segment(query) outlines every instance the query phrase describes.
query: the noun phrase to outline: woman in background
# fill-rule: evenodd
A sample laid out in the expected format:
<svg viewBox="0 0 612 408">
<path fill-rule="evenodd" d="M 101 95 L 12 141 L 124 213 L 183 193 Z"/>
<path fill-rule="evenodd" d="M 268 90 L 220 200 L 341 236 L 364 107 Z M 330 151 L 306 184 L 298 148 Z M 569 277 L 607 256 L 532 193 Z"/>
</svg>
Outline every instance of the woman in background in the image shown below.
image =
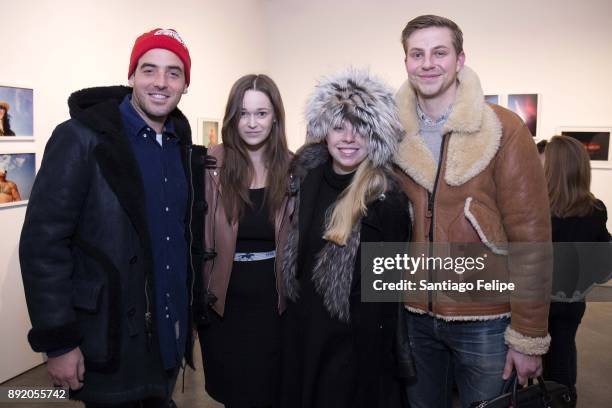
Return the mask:
<svg viewBox="0 0 612 408">
<path fill-rule="evenodd" d="M 544 166 L 544 158 L 545 158 L 544 154 L 546 146 L 548 142 L 548 141 L 544 139 L 537 143 L 536 146 L 538 151 L 538 155 L 541 162 L 542 166 Z"/>
<path fill-rule="evenodd" d="M 280 317 L 284 304 L 279 292 L 279 261 L 276 245 L 286 225 L 283 221 L 286 207 L 287 177 L 290 154 L 286 142 L 284 109 L 280 93 L 274 82 L 267 75 L 248 75 L 241 78 L 233 85 L 228 99 L 222 129 L 222 144 L 210 148 L 208 154 L 216 160 L 206 168 L 206 200 L 208 207 L 205 223 L 205 250 L 211 258 L 204 265 L 204 284 L 209 311 L 209 323 L 198 328 L 204 366 L 206 391 L 215 399 L 232 408 L 271 407 L 277 396 L 278 373 L 279 369 Z"/>
<path fill-rule="evenodd" d="M 400 242 L 408 240 L 411 229 L 408 200 L 397 188 L 393 179 L 390 162 L 402 133 L 392 94 L 385 86 L 365 72 L 350 71 L 326 79 L 318 84 L 307 107 L 307 144 L 296 153 L 291 166 L 293 196 L 290 200 L 290 227 L 284 251 L 283 276 L 284 288 L 290 300 L 283 318 L 283 346 L 281 407 L 292 408 L 402 407 L 396 343 L 398 330 L 398 303 L 367 303 L 361 301 L 361 282 L 360 243 L 365 242 Z"/>
<path fill-rule="evenodd" d="M 606 228 L 607 214 L 605 205 L 590 192 L 591 173 L 590 159 L 584 146 L 576 139 L 565 136 L 554 136 L 547 144 L 544 151 L 545 158 L 544 166 L 548 187 L 552 220 L 552 242 L 609 242 L 609 234 Z M 576 298 L 575 294 L 579 277 L 579 263 L 571 261 L 558 262 L 557 254 L 567 258 L 569 251 L 565 248 L 556 247 L 555 270 L 553 282 L 553 297 L 555 301 L 551 305 L 549 315 L 549 332 L 551 336 L 551 345 L 548 353 L 544 358 L 544 377 L 568 386 L 573 397 L 573 403 L 576 404 L 577 353 L 575 339 L 577 330 L 585 311 L 586 306 L 583 297 Z"/>
</svg>

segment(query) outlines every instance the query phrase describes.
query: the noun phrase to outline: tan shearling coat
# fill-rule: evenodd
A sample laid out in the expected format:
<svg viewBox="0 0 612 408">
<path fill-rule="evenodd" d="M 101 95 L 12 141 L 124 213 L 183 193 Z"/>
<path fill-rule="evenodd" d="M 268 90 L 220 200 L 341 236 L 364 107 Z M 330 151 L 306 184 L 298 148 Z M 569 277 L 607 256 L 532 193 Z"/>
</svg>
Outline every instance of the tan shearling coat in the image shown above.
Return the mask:
<svg viewBox="0 0 612 408">
<path fill-rule="evenodd" d="M 469 68 L 464 66 L 458 77 L 459 85 L 451 113 L 444 127 L 444 139 L 438 174 L 438 166 L 419 133 L 415 92 L 408 81 L 401 87 L 396 96 L 402 124 L 407 131 L 394 160 L 407 176 L 403 182 L 403 188 L 413 204 L 413 242 L 481 243 L 495 265 L 496 277 L 508 281 L 520 282 L 527 300 L 508 295 L 502 301 L 490 302 L 468 301 L 445 301 L 444 294 L 439 292 L 430 293 L 428 298 L 407 303 L 407 308 L 413 312 L 430 314 L 445 320 L 485 320 L 511 315 L 511 323 L 505 334 L 506 343 L 523 354 L 540 355 L 547 351 L 550 341 L 547 331 L 548 301 L 550 290 L 552 267 L 550 254 L 547 250 L 551 237 L 549 205 L 546 184 L 533 139 L 527 127 L 515 113 L 498 106 L 485 103 L 478 76 Z"/>
</svg>

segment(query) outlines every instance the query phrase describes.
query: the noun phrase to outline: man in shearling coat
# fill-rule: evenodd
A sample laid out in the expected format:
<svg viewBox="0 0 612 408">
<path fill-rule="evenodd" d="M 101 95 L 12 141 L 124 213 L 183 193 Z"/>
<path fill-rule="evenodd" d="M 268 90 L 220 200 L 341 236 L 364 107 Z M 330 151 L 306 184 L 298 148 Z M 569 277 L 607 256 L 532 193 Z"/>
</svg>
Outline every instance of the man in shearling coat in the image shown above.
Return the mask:
<svg viewBox="0 0 612 408">
<path fill-rule="evenodd" d="M 188 50 L 175 30 L 155 29 L 138 37 L 132 51 L 128 72 L 130 87 L 119 86 L 84 89 L 71 95 L 68 102 L 72 118 L 56 127 L 46 147 L 41 167 L 32 190 L 20 241 L 20 259 L 27 303 L 32 325 L 28 338 L 33 350 L 48 354 L 47 369 L 53 383 L 71 389 L 71 398 L 83 400 L 88 407 L 134 407 L 167 408 L 183 357 L 193 368 L 191 311 L 195 309 L 194 294 L 200 292 L 193 273 L 201 269 L 201 251 L 189 251 L 193 248 L 202 248 L 203 206 L 198 198 L 203 192 L 202 150 L 192 146 L 189 122 L 176 107 L 189 84 L 191 63 Z"/>
<path fill-rule="evenodd" d="M 505 379 L 515 370 L 521 383 L 541 373 L 541 356 L 546 353 L 550 340 L 547 330 L 547 321 L 551 266 L 548 248 L 550 240 L 550 218 L 546 184 L 531 133 L 517 115 L 501 107 L 485 103 L 478 76 L 465 65 L 461 31 L 455 23 L 443 17 L 426 15 L 410 20 L 402 34 L 408 78 L 396 97 L 406 135 L 399 147 L 395 161 L 408 177 L 402 184 L 413 205 L 414 220 L 413 241 L 427 243 L 433 249 L 436 243 L 478 243 L 497 263 L 496 269 L 529 290 L 524 301 L 511 296 L 495 302 L 448 299 L 443 292 L 430 292 L 421 299 L 412 299 L 406 302 L 406 318 L 417 367 L 417 381 L 407 388 L 412 408 L 450 407 L 452 383 L 456 381 L 463 406 L 497 396 Z M 525 253 L 525 243 L 544 243 L 529 246 L 531 253 Z M 513 251 L 513 243 L 524 251 Z M 514 256 L 520 264 L 508 262 Z M 428 276 L 435 281 L 437 271 Z"/>
</svg>

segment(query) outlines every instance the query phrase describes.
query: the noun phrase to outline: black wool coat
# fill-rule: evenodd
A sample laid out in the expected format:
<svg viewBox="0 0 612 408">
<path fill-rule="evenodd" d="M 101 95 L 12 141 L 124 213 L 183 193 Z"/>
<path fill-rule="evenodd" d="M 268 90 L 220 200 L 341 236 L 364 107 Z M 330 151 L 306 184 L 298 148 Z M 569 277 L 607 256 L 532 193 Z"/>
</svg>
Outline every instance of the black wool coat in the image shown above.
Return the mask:
<svg viewBox="0 0 612 408">
<path fill-rule="evenodd" d="M 591 290 L 593 284 L 605 282 L 611 278 L 612 264 L 612 255 L 608 246 L 592 243 L 606 243 L 610 241 L 610 235 L 606 228 L 607 218 L 607 209 L 602 201 L 598 200 L 590 214 L 583 216 L 577 216 L 561 218 L 552 216 L 551 220 L 552 230 L 552 240 L 554 244 L 554 259 L 552 295 L 554 300 L 580 299 L 584 301 L 584 295 Z"/>
<path fill-rule="evenodd" d="M 311 223 L 326 162 L 330 159 L 325 144 L 314 144 L 302 148 L 294 158 L 292 168 L 294 197 L 293 212 L 290 216 L 290 230 L 284 258 L 283 275 L 285 290 L 290 299 L 282 319 L 282 358 L 280 404 L 282 408 L 355 407 L 404 407 L 402 378 L 411 366 L 406 333 L 401 331 L 403 306 L 393 303 L 367 303 L 361 301 L 361 265 L 360 244 L 364 242 L 408 242 L 411 231 L 408 198 L 395 187 L 393 180 L 389 180 L 390 189 L 368 205 L 367 215 L 362 217 L 360 233 L 356 240 L 350 238 L 344 248 L 328 242 L 319 253 L 304 252 L 305 232 Z M 320 262 L 325 280 L 317 283 L 316 272 L 304 270 Z M 310 294 L 304 291 L 313 291 L 313 286 L 307 285 L 299 275 L 306 276 L 322 289 Z M 323 225 L 319 234 L 323 236 Z"/>
<path fill-rule="evenodd" d="M 113 403 L 150 397 L 166 397 L 167 379 L 159 350 L 154 301 L 153 261 L 144 202 L 144 187 L 138 166 L 123 128 L 119 105 L 132 88 L 125 87 L 86 88 L 69 97 L 71 119 L 56 127 L 46 147 L 42 163 L 31 193 L 20 241 L 20 261 L 27 303 L 32 325 L 28 338 L 34 351 L 45 352 L 79 346 L 84 356 L 86 372 L 83 388 L 70 396 L 88 402 Z M 203 229 L 203 148 L 192 146 L 189 122 L 177 108 L 171 114 L 181 146 L 182 159 L 190 189 L 188 210 L 185 216 L 187 238 L 192 250 L 188 272 L 190 303 L 196 310 L 192 294 L 203 292 L 193 272 L 201 269 L 201 249 Z M 188 338 L 185 354 L 188 363 L 193 366 L 192 355 L 193 339 Z"/>
</svg>

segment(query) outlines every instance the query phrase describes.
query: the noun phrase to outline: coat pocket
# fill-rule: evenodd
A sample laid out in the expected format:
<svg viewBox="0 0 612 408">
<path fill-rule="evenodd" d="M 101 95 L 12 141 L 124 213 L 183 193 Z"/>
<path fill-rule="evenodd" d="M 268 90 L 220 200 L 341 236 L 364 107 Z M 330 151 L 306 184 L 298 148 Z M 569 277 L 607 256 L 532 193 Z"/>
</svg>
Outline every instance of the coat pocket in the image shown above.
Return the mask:
<svg viewBox="0 0 612 408">
<path fill-rule="evenodd" d="M 86 361 L 86 365 L 102 363 L 107 361 L 109 357 L 108 345 L 109 317 L 107 310 L 108 308 L 108 301 L 104 283 L 98 282 L 93 282 L 89 281 L 75 280 L 73 286 L 73 306 L 77 315 L 80 331 L 83 335 L 80 346 Z"/>
<path fill-rule="evenodd" d="M 79 280 L 75 280 L 73 283 L 73 305 L 75 309 L 91 313 L 96 313 L 99 311 L 101 294 L 104 285 L 100 282 L 94 282 Z"/>
<path fill-rule="evenodd" d="M 80 347 L 85 359 L 86 368 L 90 371 L 111 372 L 116 369 L 119 356 L 121 315 L 119 314 L 121 306 L 119 273 L 106 254 L 93 245 L 78 238 L 74 238 L 74 250 L 75 268 L 73 284 L 72 302 L 79 326 L 79 330 L 82 336 Z"/>
<path fill-rule="evenodd" d="M 475 200 L 471 197 L 468 197 L 465 202 L 464 209 L 464 215 L 476 232 L 482 243 L 486 246 L 494 253 L 498 255 L 507 255 L 508 251 L 508 246 L 507 237 L 502 224 L 501 216 L 498 211 L 490 208 Z"/>
</svg>

